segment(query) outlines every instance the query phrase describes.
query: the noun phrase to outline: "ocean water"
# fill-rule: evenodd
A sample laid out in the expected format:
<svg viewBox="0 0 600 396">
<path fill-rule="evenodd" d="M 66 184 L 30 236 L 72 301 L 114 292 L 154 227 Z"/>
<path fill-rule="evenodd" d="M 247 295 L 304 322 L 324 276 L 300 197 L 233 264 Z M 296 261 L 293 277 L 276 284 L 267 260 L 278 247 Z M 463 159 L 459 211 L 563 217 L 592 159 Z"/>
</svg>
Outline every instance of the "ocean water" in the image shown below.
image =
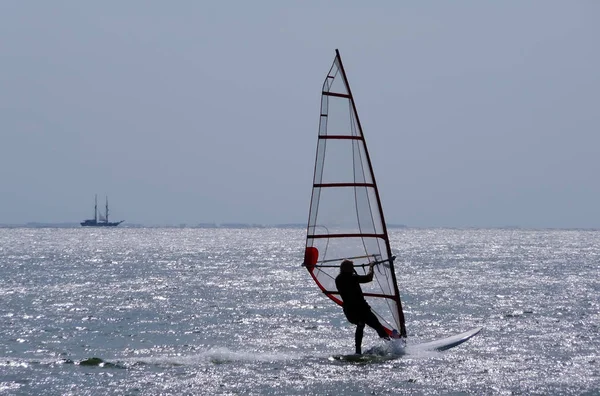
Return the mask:
<svg viewBox="0 0 600 396">
<path fill-rule="evenodd" d="M 391 237 L 407 322 L 408 345 L 440 338 L 482 325 L 485 330 L 466 343 L 445 352 L 414 350 L 393 358 L 356 362 L 331 359 L 335 355 L 352 353 L 354 328 L 346 322 L 341 310 L 317 290 L 302 263 L 305 231 L 301 229 L 127 229 L 39 229 L 0 229 L 0 395 L 265 395 L 360 395 L 449 394 L 453 395 L 512 394 L 600 395 L 600 231 L 566 230 L 392 229 Z M 367 327 L 362 348 L 381 348 L 383 342 Z"/>
</svg>

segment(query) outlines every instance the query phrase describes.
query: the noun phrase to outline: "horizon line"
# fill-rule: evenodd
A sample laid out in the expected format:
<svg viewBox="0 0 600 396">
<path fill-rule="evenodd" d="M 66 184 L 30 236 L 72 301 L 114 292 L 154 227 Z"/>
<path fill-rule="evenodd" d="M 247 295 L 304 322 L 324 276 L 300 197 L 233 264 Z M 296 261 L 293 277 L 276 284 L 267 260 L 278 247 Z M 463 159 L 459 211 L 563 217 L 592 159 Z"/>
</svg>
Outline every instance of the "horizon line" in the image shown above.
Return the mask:
<svg viewBox="0 0 600 396">
<path fill-rule="evenodd" d="M 154 224 L 142 223 L 123 223 L 117 228 L 183 228 L 212 229 L 219 228 L 223 229 L 248 228 L 307 228 L 306 223 L 298 223 L 294 222 L 284 223 L 260 223 L 226 222 L 220 223 L 212 222 L 202 222 L 198 223 L 158 223 Z M 547 226 L 543 227 L 539 226 L 526 226 L 512 225 L 494 226 L 490 225 L 486 226 L 471 226 L 467 225 L 459 226 L 451 226 L 447 225 L 443 226 L 436 225 L 420 226 L 414 226 L 395 223 L 387 224 L 387 228 L 396 229 L 492 229 L 519 230 L 589 230 L 591 231 L 600 230 L 600 227 Z M 97 227 L 82 227 L 79 222 L 27 222 L 25 223 L 0 223 L 0 228 L 99 228 Z"/>
</svg>

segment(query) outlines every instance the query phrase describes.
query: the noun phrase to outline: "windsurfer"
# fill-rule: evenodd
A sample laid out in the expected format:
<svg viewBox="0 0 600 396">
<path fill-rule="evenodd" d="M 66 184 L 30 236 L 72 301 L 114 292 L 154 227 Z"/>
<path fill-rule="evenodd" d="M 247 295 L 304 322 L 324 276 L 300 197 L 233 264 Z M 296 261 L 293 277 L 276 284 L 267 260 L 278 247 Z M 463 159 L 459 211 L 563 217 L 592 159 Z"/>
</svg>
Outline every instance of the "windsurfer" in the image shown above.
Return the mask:
<svg viewBox="0 0 600 396">
<path fill-rule="evenodd" d="M 349 322 L 357 326 L 355 334 L 355 342 L 356 354 L 361 354 L 361 349 L 364 327 L 367 325 L 377 331 L 379 337 L 389 340 L 388 334 L 386 330 L 374 314 L 365 299 L 359 283 L 367 283 L 373 280 L 375 263 L 370 263 L 369 267 L 369 271 L 367 275 L 358 275 L 354 269 L 354 263 L 350 260 L 343 260 L 340 266 L 340 272 L 335 281 L 338 290 L 343 303 L 343 311 Z"/>
</svg>

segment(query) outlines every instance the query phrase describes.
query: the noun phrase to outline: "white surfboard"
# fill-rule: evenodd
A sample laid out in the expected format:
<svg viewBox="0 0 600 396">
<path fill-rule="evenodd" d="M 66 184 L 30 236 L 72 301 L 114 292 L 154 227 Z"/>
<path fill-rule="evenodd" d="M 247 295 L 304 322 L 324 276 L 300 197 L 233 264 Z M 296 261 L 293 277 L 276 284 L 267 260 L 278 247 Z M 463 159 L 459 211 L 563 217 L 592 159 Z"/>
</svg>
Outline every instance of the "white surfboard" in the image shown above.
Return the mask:
<svg viewBox="0 0 600 396">
<path fill-rule="evenodd" d="M 479 333 L 484 327 L 476 327 L 465 332 L 445 338 L 428 342 L 417 344 L 413 344 L 408 346 L 409 349 L 428 350 L 443 351 L 457 346 L 463 343 Z"/>
<path fill-rule="evenodd" d="M 364 354 L 336 355 L 331 356 L 329 360 L 336 360 L 347 361 L 357 363 L 366 363 L 379 362 L 399 358 L 406 354 L 413 354 L 420 351 L 444 351 L 457 346 L 465 342 L 480 332 L 484 327 L 476 327 L 465 332 L 441 339 L 418 344 L 398 345 L 391 345 L 379 346 L 368 349 Z"/>
</svg>

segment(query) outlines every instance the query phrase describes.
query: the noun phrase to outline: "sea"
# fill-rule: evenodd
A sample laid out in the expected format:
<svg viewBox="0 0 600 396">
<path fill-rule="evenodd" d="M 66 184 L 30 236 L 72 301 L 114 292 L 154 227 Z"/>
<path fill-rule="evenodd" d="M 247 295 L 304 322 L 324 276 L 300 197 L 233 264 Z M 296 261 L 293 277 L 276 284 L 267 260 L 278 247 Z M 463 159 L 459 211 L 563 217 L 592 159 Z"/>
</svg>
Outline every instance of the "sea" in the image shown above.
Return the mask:
<svg viewBox="0 0 600 396">
<path fill-rule="evenodd" d="M 354 327 L 345 320 L 342 310 L 321 293 L 302 264 L 306 230 L 299 228 L 6 228 L 0 229 L 0 395 L 571 395 L 600 395 L 600 230 L 397 228 L 389 230 L 408 331 L 407 348 L 376 359 L 337 359 L 354 351 Z M 419 343 L 442 338 L 481 326 L 483 331 L 462 345 L 442 352 L 416 348 Z M 385 348 L 386 341 L 380 340 L 372 329 L 366 328 L 363 349 Z"/>
</svg>

